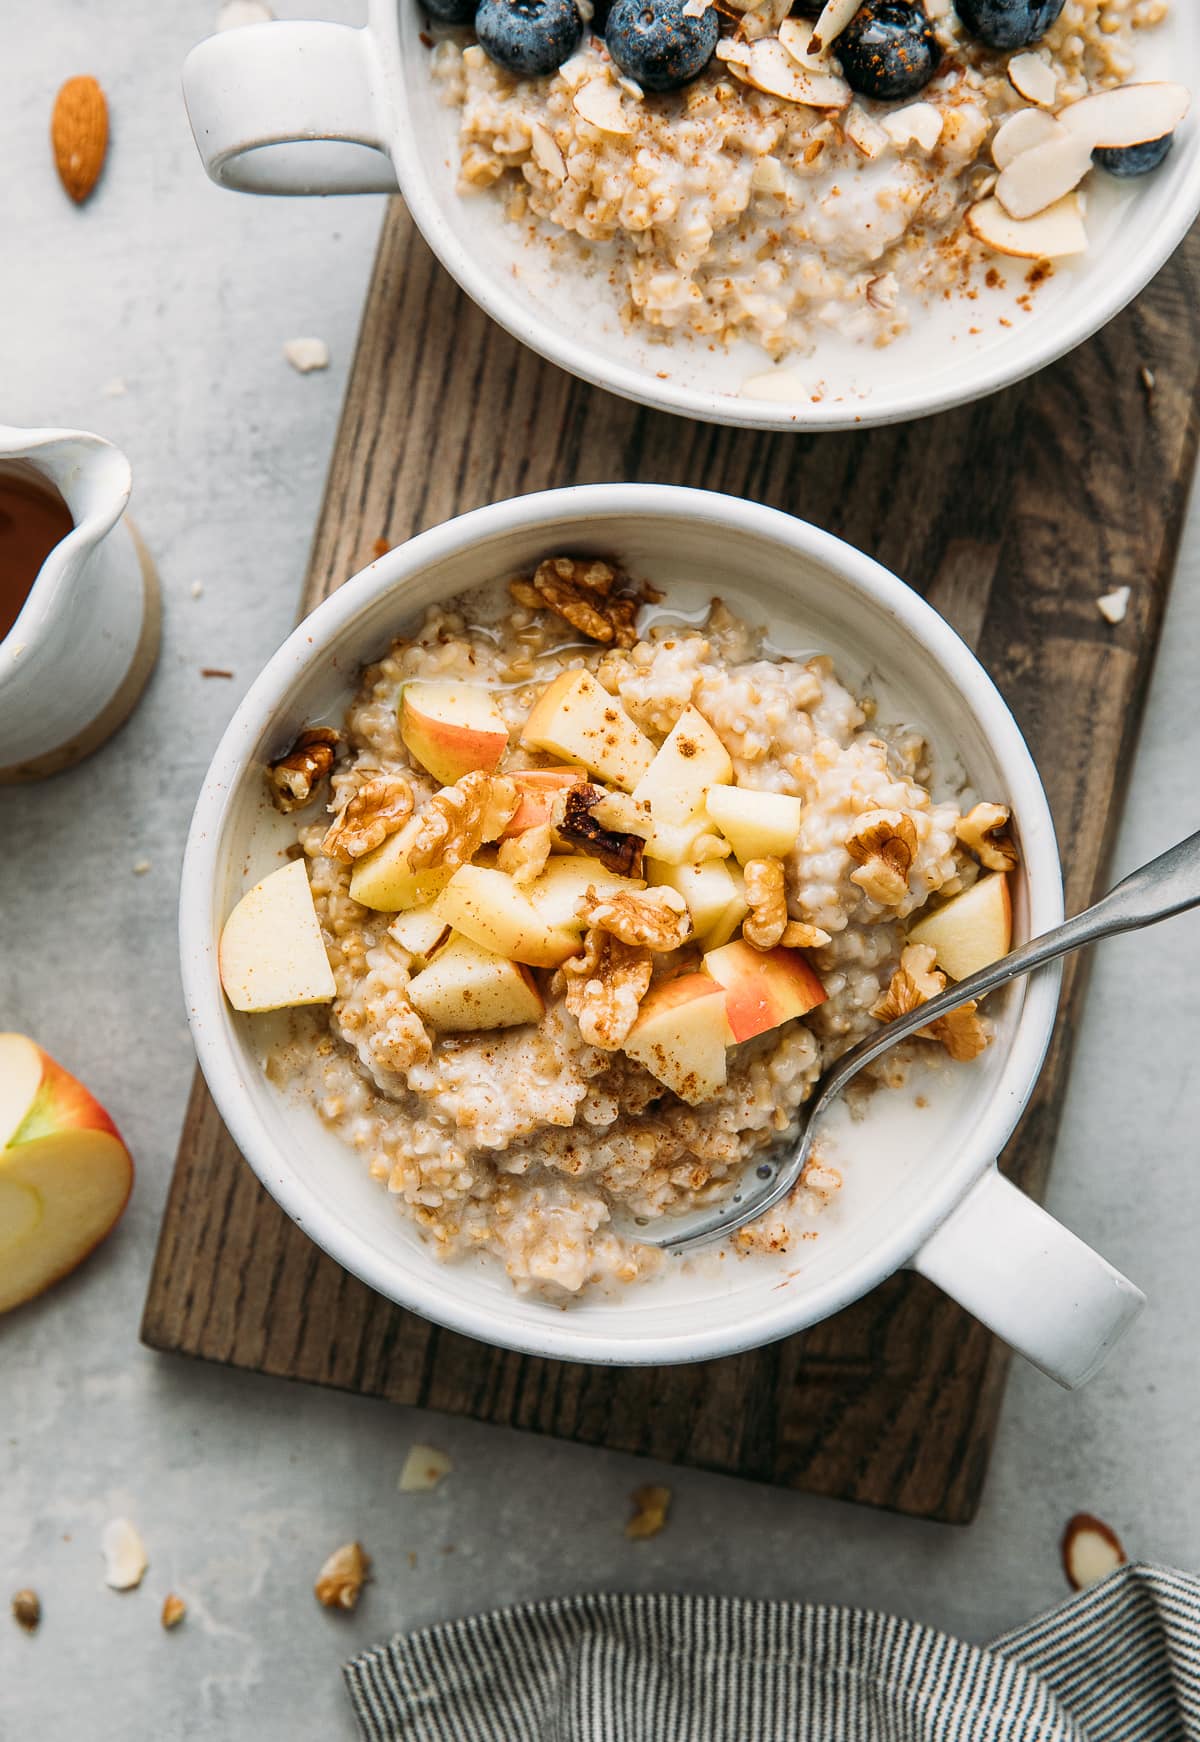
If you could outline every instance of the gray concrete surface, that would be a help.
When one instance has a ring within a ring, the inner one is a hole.
[[[672,1473],[675,1503],[668,1531],[640,1546],[622,1536],[628,1491],[656,1472],[636,1461],[153,1356],[136,1342],[140,1309],[193,1062],[177,986],[173,914],[184,829],[201,772],[237,697],[289,626],[324,474],[381,210],[377,201],[257,202],[220,193],[202,179],[179,100],[178,69],[187,47],[212,27],[217,0],[50,0],[4,10],[0,39],[0,419],[96,428],[127,448],[136,472],[135,512],[159,562],[168,606],[163,657],[145,704],[121,739],[75,773],[0,800],[0,1025],[34,1034],[90,1083],[122,1124],[140,1165],[138,1189],[122,1229],[78,1276],[0,1325],[0,1599],[24,1583],[41,1591],[46,1619],[31,1639],[0,1613],[0,1737],[65,1742],[220,1736],[264,1742],[353,1735],[337,1665],[352,1650],[397,1629],[487,1605],[590,1586],[707,1589],[892,1607],[980,1640],[1062,1597],[1057,1535],[1079,1507],[1109,1519],[1135,1554],[1200,1567],[1196,1464],[1200,1078],[1195,1061],[1200,919],[1106,946],[1096,966],[1051,1194],[1052,1207],[1148,1289],[1153,1303],[1103,1375],[1081,1395],[1065,1396],[1028,1368],[1014,1372],[982,1515],[969,1531],[934,1527],[696,1474]],[[1126,869],[1198,823],[1200,526],[1193,527],[1174,597],[1117,860]],[[102,189],[82,212],[61,197],[45,142],[51,100],[61,79],[93,71],[111,94],[114,147]],[[324,1614],[309,1593],[324,1553],[357,1533],[375,1558],[378,1576],[353,1619]],[[122,1597],[103,1588],[99,1531],[116,1512],[138,1521],[152,1561],[142,1590]],[[407,1447],[418,1437],[446,1447],[456,1467],[437,1494],[403,1497],[395,1484]],[[333,367],[302,379],[281,360],[283,340],[311,332],[329,342]],[[168,1637],[156,1617],[168,1587],[187,1597],[188,1620]],[[232,682],[200,679],[202,663],[232,668]]]

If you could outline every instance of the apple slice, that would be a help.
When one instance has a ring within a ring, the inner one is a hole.
[[[697,971],[653,985],[640,1005],[638,1017],[624,1042],[623,1050],[688,1104],[695,1105],[709,1099],[726,1082],[726,1048],[734,1040],[725,1012],[725,995],[710,977]]]
[[[767,791],[724,784],[711,786],[706,797],[707,815],[730,843],[738,859],[744,864],[750,859],[765,857],[785,857],[795,845],[800,826],[802,802],[798,797]]]
[[[799,950],[782,948],[761,952],[740,939],[706,952],[701,966],[725,990],[728,1021],[736,1039],[739,1043],[805,1014],[824,1002],[827,996],[821,982]]]
[[[591,816],[604,828],[637,835],[643,841],[645,854],[662,862],[675,865],[691,864],[703,857],[703,843],[710,843],[720,849],[719,837],[713,833],[711,821],[704,811],[679,825],[657,820],[644,803],[639,803],[631,794],[608,792],[591,809]]]
[[[723,922],[739,901],[741,878],[724,860],[709,860],[696,865],[676,865],[648,858],[644,865],[649,882],[675,889],[687,902],[695,934],[703,940]],[[742,915],[749,910],[741,898]]]
[[[297,859],[269,874],[242,896],[224,924],[219,944],[219,972],[225,992],[234,1009],[245,1013],[330,1002],[337,990],[326,952],[304,861]]]
[[[548,924],[530,898],[501,870],[469,864],[456,871],[437,899],[434,909],[445,922],[483,948],[512,961],[552,968],[579,951],[578,935],[565,927]]]
[[[17,1033],[0,1034],[0,1251],[0,1314],[31,1299],[76,1268],[116,1225],[130,1196],[134,1172],[132,1161],[111,1118],[82,1084],[31,1040]]]
[[[415,682],[404,685],[400,705],[400,735],[413,758],[443,784],[451,785],[471,771],[493,772],[508,747],[508,728],[493,695],[481,686],[447,682]]]
[[[431,904],[404,911],[388,928],[389,935],[424,966],[448,936],[449,928]]]
[[[739,868],[732,866],[731,871],[735,884],[735,894],[729,905],[718,918],[702,941],[707,949],[715,949],[728,942],[741,926],[750,909],[744,893],[744,880]]]
[[[506,1028],[540,1020],[544,1010],[543,999],[528,969],[477,945],[465,936],[454,934],[427,966],[408,983],[408,996],[418,1012],[434,1029],[445,1033]]]
[[[550,821],[553,814],[554,799],[561,793],[586,783],[585,771],[578,767],[512,771],[509,777],[513,780],[519,795],[517,808],[501,833],[500,838],[505,839]]]
[[[690,705],[683,712],[656,755],[652,763],[633,790],[634,801],[647,807],[656,824],[684,825],[703,809],[706,790],[714,784],[732,782],[733,766],[728,753],[713,728],[696,708]]]
[[[414,872],[408,864],[407,853],[420,824],[412,817],[399,832],[386,839],[380,846],[356,861],[350,878],[349,893],[352,899],[377,911],[399,912],[429,904],[449,882],[451,872],[441,866]]]
[[[580,902],[589,887],[594,888],[599,896],[623,891],[640,891],[646,886],[643,880],[630,878],[608,871],[597,859],[584,855],[556,855],[549,859],[544,870],[526,891],[530,902],[546,925],[581,932],[585,921],[576,913]]]
[[[1006,955],[1011,947],[1012,924],[1011,903],[1007,877],[1001,871],[980,878],[968,889],[909,927],[908,942],[928,945],[934,949],[938,966],[955,981],[962,980]]]
[[[655,757],[654,745],[631,720],[618,699],[608,694],[587,669],[564,670],[548,685],[530,713],[521,734],[524,744],[578,761],[604,780],[630,791],[635,786]]]

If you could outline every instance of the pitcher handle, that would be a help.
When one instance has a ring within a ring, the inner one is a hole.
[[[968,1194],[913,1258],[912,1267],[937,1285],[1005,1341],[1063,1386],[1072,1390],[1091,1379],[1146,1303],[1140,1290],[992,1167],[979,1179]]]
[[[290,195],[397,191],[397,182],[381,125],[383,76],[371,31],[328,22],[268,22],[228,30],[202,41],[188,54],[183,71],[184,96],[194,136],[208,176],[220,185],[242,191]]]

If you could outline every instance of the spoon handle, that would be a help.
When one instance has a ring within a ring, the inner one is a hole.
[[[1079,915],[1028,942],[914,1010],[897,1018],[845,1054],[822,1087],[822,1102],[832,1098],[862,1068],[898,1042],[968,1000],[980,998],[998,986],[1100,939],[1149,925],[1200,905],[1200,835],[1199,831],[1123,879],[1114,889]]]

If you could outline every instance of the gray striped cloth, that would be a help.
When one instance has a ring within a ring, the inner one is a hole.
[[[681,1595],[588,1595],[516,1607],[400,1636],[348,1663],[344,1672],[362,1734],[370,1742],[1200,1742],[1200,1580],[1175,1572],[1139,1565],[1125,1567],[1042,1618],[979,1648],[905,1619],[859,1610]]]

